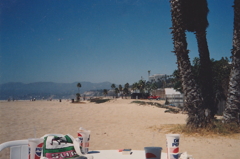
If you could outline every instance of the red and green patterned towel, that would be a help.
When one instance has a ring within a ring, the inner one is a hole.
[[[66,159],[70,159],[75,158],[80,156],[76,153],[73,142],[74,138],[71,135],[67,134],[69,135],[48,136],[44,137],[44,142],[42,152],[43,150],[43,157],[49,158]]]

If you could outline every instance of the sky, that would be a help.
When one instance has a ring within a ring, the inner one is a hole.
[[[33,83],[34,82],[48,82],[67,83],[87,81],[89,82],[98,83],[107,81],[112,83],[124,85],[126,83],[133,84],[141,79],[148,80],[148,70],[151,70],[150,74],[164,74],[171,75],[177,68],[175,54],[171,52],[173,48],[172,34],[170,28],[172,24],[171,20],[170,5],[169,0],[33,0],[0,0],[0,84],[11,82]],[[210,54],[210,58],[218,60],[222,57],[231,57],[233,30],[233,0],[208,0],[209,13],[208,16],[209,26],[207,29],[207,37]],[[190,60],[192,61],[194,57],[198,57],[198,51],[196,39],[194,33],[187,33],[187,38]]]

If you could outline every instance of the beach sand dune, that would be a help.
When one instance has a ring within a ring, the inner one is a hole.
[[[77,131],[80,126],[91,131],[90,150],[118,149],[127,148],[138,150],[142,150],[146,146],[159,146],[163,147],[163,152],[166,152],[166,132],[162,129],[158,129],[162,126],[168,124],[184,124],[188,115],[182,114],[176,114],[164,113],[165,109],[152,106],[144,106],[133,103],[131,99],[117,99],[104,103],[98,104],[87,102],[84,104],[74,104],[67,100],[57,101],[16,101],[12,102],[2,101],[0,103],[0,111],[1,115],[0,126],[0,143],[12,140],[17,140],[35,137],[40,137],[46,134],[52,133],[63,134],[69,134],[77,138]],[[231,138],[227,137],[189,137],[181,134],[180,143],[180,152],[186,151],[196,159],[235,159],[240,157],[240,135]],[[0,159],[4,159],[8,155],[7,151],[3,151],[0,155]]]

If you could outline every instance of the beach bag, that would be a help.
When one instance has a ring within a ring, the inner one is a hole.
[[[47,135],[44,138],[44,140],[42,150],[42,155],[41,159],[47,159],[45,158],[52,159],[68,159],[79,158],[81,154],[80,155],[78,154],[77,153],[74,147],[74,140],[75,140],[72,136],[68,134],[68,135]]]

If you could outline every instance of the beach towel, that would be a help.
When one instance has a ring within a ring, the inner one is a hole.
[[[54,135],[46,136],[44,137],[44,141],[42,149],[42,157],[41,159],[47,158],[50,159],[68,159],[79,158],[81,154],[80,155],[78,154],[77,153],[74,147],[74,140],[75,140],[72,136],[68,134],[69,135]]]

